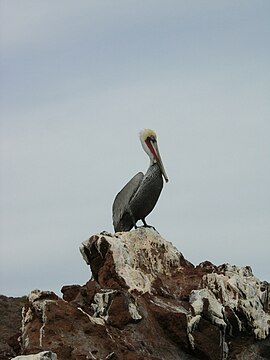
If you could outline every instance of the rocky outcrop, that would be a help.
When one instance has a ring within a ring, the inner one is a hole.
[[[140,228],[129,232],[112,235],[106,232],[93,236],[82,244],[80,249],[84,259],[91,269],[92,277],[84,286],[74,285],[62,287],[63,299],[57,297],[54,293],[35,290],[29,296],[23,311],[23,321],[21,343],[23,354],[35,353],[45,350],[55,352],[59,360],[74,359],[139,359],[163,359],[167,360],[184,359],[207,359],[214,360],[251,359],[256,360],[269,359],[270,349],[269,333],[270,323],[270,285],[255,278],[250,268],[233,266],[225,264],[218,267],[206,261],[195,268],[170,242],[164,240],[154,229]]]
[[[22,297],[18,298],[8,297],[0,295],[0,360],[9,359],[14,356],[20,351],[20,345],[17,339],[21,336],[22,308],[26,301],[26,297]]]

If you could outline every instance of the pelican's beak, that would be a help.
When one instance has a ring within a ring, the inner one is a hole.
[[[165,170],[162,160],[161,155],[160,155],[158,147],[157,142],[151,142],[153,147],[155,151],[154,155],[157,162],[159,166],[163,176],[166,182],[168,182],[168,177]]]

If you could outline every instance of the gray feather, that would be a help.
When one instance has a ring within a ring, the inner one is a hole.
[[[142,181],[144,176],[142,172],[139,172],[129,181],[117,195],[114,201],[112,209],[113,217],[113,224],[115,231],[127,231],[121,226],[121,222],[126,213],[130,214],[129,203],[136,193]]]

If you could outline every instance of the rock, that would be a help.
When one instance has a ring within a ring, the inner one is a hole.
[[[10,359],[20,353],[20,345],[18,339],[21,335],[22,309],[26,301],[26,297],[22,297],[16,298],[0,295],[0,352],[0,360]]]
[[[63,286],[61,290],[63,294],[63,299],[69,302],[76,298],[76,297],[80,291],[81,286],[79,285],[66,285],[68,286]]]
[[[56,354],[51,352],[52,351],[46,351],[36,354],[32,355],[18,356],[12,359],[13,360],[57,360],[57,356]]]
[[[155,230],[151,229],[140,228],[135,231],[124,233],[119,233],[114,237],[101,235],[101,236],[96,235],[84,242],[80,248],[83,258],[90,267],[95,280],[102,286],[118,289],[125,288],[131,291],[137,290],[142,293],[150,292],[155,292],[154,285],[156,280],[164,278],[169,278],[175,275],[184,267],[193,267],[171,243],[163,239]]]
[[[84,259],[91,269],[92,277],[85,285],[69,285],[62,288],[63,300],[51,292],[35,290],[29,296],[23,311],[21,346],[22,353],[26,355],[48,349],[56,354],[59,360],[96,359],[116,359],[121,360],[156,359],[176,360],[194,359],[225,360],[253,359],[258,360],[269,359],[269,332],[270,324],[269,303],[270,283],[259,281],[252,273],[251,267],[238,267],[227,264],[216,266],[207,261],[195,267],[169,242],[163,239],[154,229],[140,228],[129,232],[112,234],[104,233],[93,236],[82,244],[80,249]]]

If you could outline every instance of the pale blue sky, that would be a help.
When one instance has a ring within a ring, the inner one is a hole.
[[[1,238],[0,293],[13,296],[26,294],[35,288],[59,292],[62,285],[76,283],[83,284],[90,276],[78,250],[80,243],[91,235],[103,230],[112,231],[111,206],[116,193],[137,172],[147,170],[148,160],[139,143],[138,133],[142,128],[151,127],[158,133],[160,150],[169,179],[156,207],[147,220],[157,228],[163,237],[172,242],[194,265],[208,259],[216,264],[227,263],[251,266],[255,275],[264,280],[270,280],[269,256],[270,252],[270,103],[269,99],[270,89],[270,1],[138,1],[0,0],[1,92],[1,164],[0,187],[1,203],[0,216]]]

